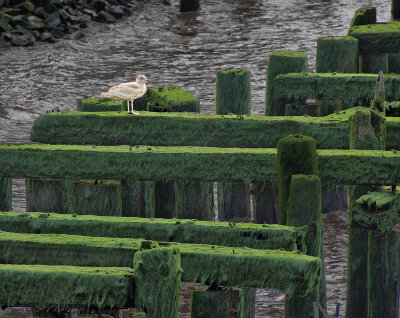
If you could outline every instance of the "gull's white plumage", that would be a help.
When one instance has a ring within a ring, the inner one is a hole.
[[[133,101],[138,98],[144,95],[147,89],[146,83],[151,81],[147,79],[145,75],[138,75],[135,82],[122,83],[118,85],[111,87],[108,92],[101,93],[101,96],[123,101],[127,101],[128,105],[128,113],[139,114],[133,111]]]

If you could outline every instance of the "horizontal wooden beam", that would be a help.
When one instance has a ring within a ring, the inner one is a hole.
[[[95,147],[72,145],[43,145],[30,144],[26,145],[0,145],[0,176],[15,178],[21,177],[67,179],[110,179],[119,180],[123,179],[160,181],[167,180],[198,181],[277,181],[276,160],[276,149],[268,149],[191,147],[109,146],[99,146]],[[400,152],[396,151],[350,150],[317,150],[319,175],[323,183],[332,185],[337,184],[349,185],[356,184],[370,184],[383,185],[400,184]]]

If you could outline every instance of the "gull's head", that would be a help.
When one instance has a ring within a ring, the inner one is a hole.
[[[147,79],[145,75],[138,75],[136,79],[136,82],[141,83],[147,83],[152,81],[148,79]]]

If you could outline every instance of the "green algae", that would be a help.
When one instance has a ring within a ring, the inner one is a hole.
[[[10,178],[6,178],[0,177],[0,210],[3,211],[11,211],[12,209],[12,179]]]
[[[246,69],[234,69],[229,68],[217,71],[216,80],[216,87],[215,108],[216,114],[223,115],[231,114],[246,115],[250,114],[251,101],[250,94],[250,70]]]
[[[371,24],[376,24],[376,8],[374,7],[365,7],[363,8],[357,9],[352,19],[350,24],[350,28],[354,27],[355,26]]]
[[[358,49],[358,39],[351,37],[326,37],[318,39],[317,45],[317,54],[316,69],[317,73],[326,73],[330,72],[345,73],[358,73],[358,60],[359,56]]]
[[[400,39],[400,22],[392,22],[390,23],[381,23],[375,24],[361,25],[355,26],[349,29],[348,35],[357,38],[359,41],[359,48],[360,54],[366,54],[370,53],[374,54],[387,53],[398,53],[398,43]]]
[[[38,308],[53,308],[60,310],[67,308],[78,308],[86,309],[93,307],[100,309],[105,308],[125,308],[133,305],[133,283],[132,279],[135,272],[130,268],[59,266],[33,265],[16,265],[0,264],[0,288],[3,292],[0,295],[0,305],[8,307],[19,305],[34,305]]]
[[[105,98],[83,98],[77,101],[77,110],[80,111],[86,112],[117,111],[121,111],[122,109],[122,103],[111,99]]]
[[[253,148],[266,147],[276,147],[278,140],[294,133],[299,133],[313,137],[316,141],[318,148],[348,148],[348,115],[318,118],[304,117],[280,117],[250,116],[246,115],[241,119],[234,115],[214,115],[179,113],[165,113],[143,112],[134,116],[119,112],[99,113],[61,112],[41,115],[35,122],[32,128],[32,140],[36,142],[55,144],[119,145],[123,144],[130,145],[184,146],[243,147]]]
[[[161,86],[159,87],[150,87],[146,94],[147,102],[147,106],[149,110],[153,111],[182,112],[200,112],[200,104],[199,99],[184,91],[177,86]]]
[[[300,53],[288,51],[277,51],[269,55],[268,60],[266,88],[265,115],[270,116],[280,116],[284,115],[284,109],[280,106],[288,104],[285,99],[277,100],[274,98],[275,94],[275,89],[278,85],[276,83],[275,78],[280,74],[284,74],[296,72],[307,72],[308,68],[308,64],[307,55]]]

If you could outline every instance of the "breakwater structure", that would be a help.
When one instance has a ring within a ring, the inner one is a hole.
[[[322,185],[350,187],[350,228],[346,317],[399,317],[399,197],[395,186],[400,183],[399,118],[394,117],[400,93],[398,75],[384,73],[394,65],[396,57],[393,51],[363,51],[360,44],[366,32],[369,43],[375,43],[383,34],[377,31],[389,27],[391,39],[398,35],[396,22],[374,25],[372,8],[357,11],[347,38],[320,39],[317,63],[324,73],[307,73],[307,56],[292,52],[277,52],[270,55],[267,73],[266,117],[248,115],[249,71],[226,69],[217,74],[218,115],[210,115],[176,112],[181,110],[199,112],[198,104],[178,89],[152,88],[144,98],[140,115],[130,115],[119,111],[125,106],[109,101],[88,99],[79,102],[82,111],[66,111],[44,114],[37,119],[32,128],[32,140],[38,144],[16,145],[0,145],[0,261],[0,284],[6,292],[0,300],[1,306],[28,305],[49,311],[63,312],[71,308],[121,314],[122,309],[133,307],[139,309],[131,315],[153,317],[176,317],[179,281],[197,282],[209,286],[193,293],[192,316],[254,317],[254,287],[268,287],[285,292],[285,317],[318,317],[315,304],[326,310],[325,281],[321,235]],[[212,182],[222,183],[224,196],[217,196],[226,218],[236,218],[236,211],[228,208],[239,197],[248,202],[248,195],[252,196],[254,219],[263,224],[212,221]],[[27,213],[11,213],[11,178],[27,178]],[[376,59],[383,61],[379,75],[360,73],[377,64]],[[265,224],[268,218],[275,218],[281,225]],[[174,112],[154,112],[173,106]],[[50,287],[59,285],[65,288],[54,292]],[[234,194],[248,188],[247,196]],[[49,281],[49,289],[40,285],[43,280]],[[218,305],[210,305],[210,299],[218,299]],[[232,108],[238,99],[240,108]],[[181,100],[191,100],[191,107]],[[275,208],[276,199],[280,213]]]

